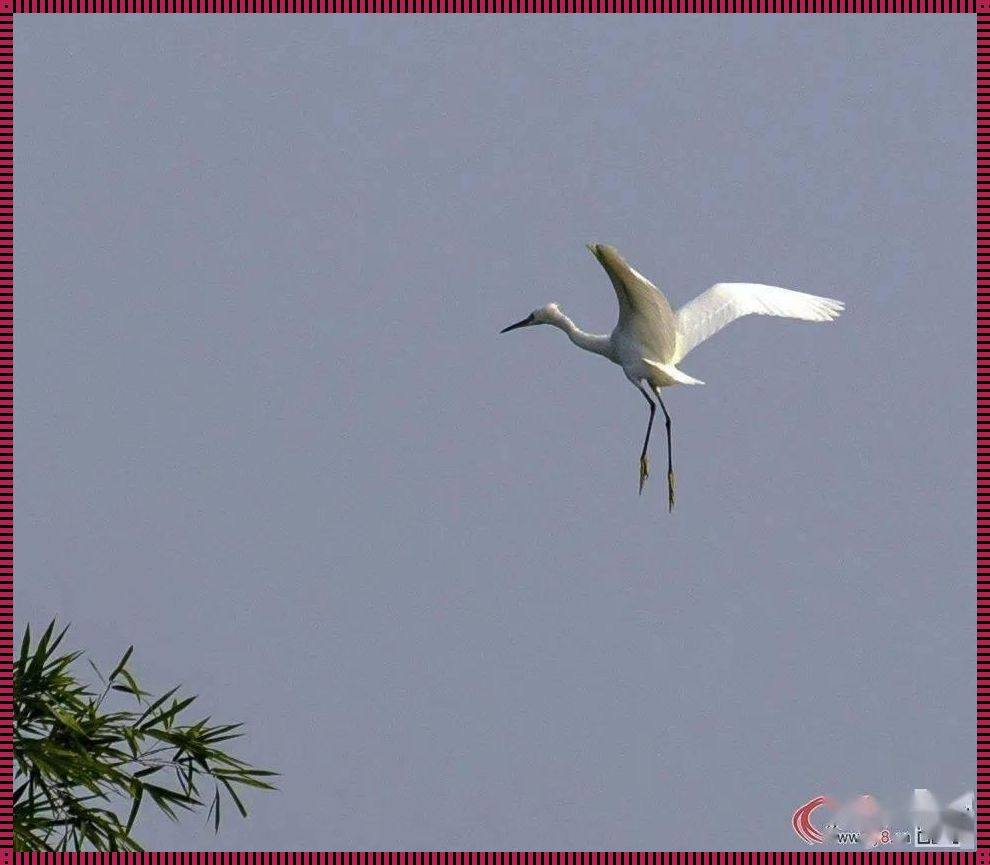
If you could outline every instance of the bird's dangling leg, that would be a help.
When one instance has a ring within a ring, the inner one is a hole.
[[[647,453],[652,426],[656,409],[656,405],[651,398],[648,393],[642,386],[637,383],[636,386],[642,392],[650,407],[650,412],[648,425],[640,460],[640,469],[639,492],[641,496],[645,481],[649,475],[649,462]]]
[[[667,437],[668,465],[668,487],[669,511],[672,511],[675,500],[675,479],[672,467],[671,419],[662,399],[659,388],[657,390],[657,398],[665,416],[665,422]]]

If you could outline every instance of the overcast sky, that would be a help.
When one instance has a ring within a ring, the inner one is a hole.
[[[180,681],[216,719],[247,722],[240,755],[281,772],[280,792],[247,797],[251,815],[213,834],[200,817],[144,820],[138,835],[150,849],[797,849],[789,814],[812,796],[871,793],[896,810],[921,786],[946,801],[974,787],[974,20],[972,16],[392,17],[18,16],[16,22],[17,624],[71,621],[70,643],[109,667],[132,642],[140,681],[160,691]],[[761,281],[845,300],[847,312],[833,325],[747,318],[700,347],[681,366],[706,386],[669,390],[679,502],[667,514],[662,427],[654,441],[654,475],[638,497],[638,456],[648,411],[616,366],[579,351],[549,327],[498,335],[499,329],[552,300],[589,331],[608,332],[617,312],[609,280],[582,244],[611,241],[678,306],[717,281]]]

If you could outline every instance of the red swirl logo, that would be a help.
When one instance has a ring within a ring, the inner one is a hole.
[[[822,796],[817,796],[800,807],[793,813],[791,821],[795,833],[803,840],[810,845],[818,843],[824,843],[824,837],[820,831],[811,821],[811,815],[818,807],[830,803],[828,797]]]

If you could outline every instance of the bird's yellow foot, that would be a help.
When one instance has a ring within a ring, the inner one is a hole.
[[[648,469],[649,465],[648,457],[644,456],[641,457],[640,464],[640,469],[639,492],[641,495],[645,481],[649,475]]]
[[[672,511],[675,501],[675,479],[672,471],[668,473],[668,481],[669,503],[669,511]]]

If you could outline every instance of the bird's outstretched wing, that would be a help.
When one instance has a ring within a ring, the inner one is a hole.
[[[759,314],[822,322],[835,319],[844,308],[843,302],[774,286],[744,283],[717,283],[676,312],[677,347],[672,362],[677,363],[693,349],[733,321],[745,315]]]
[[[605,244],[588,244],[589,250],[594,254],[609,276],[619,302],[619,317],[616,330],[629,334],[640,343],[645,358],[665,363],[671,360],[677,343],[674,314],[666,298],[659,289],[626,262],[615,247]]]

